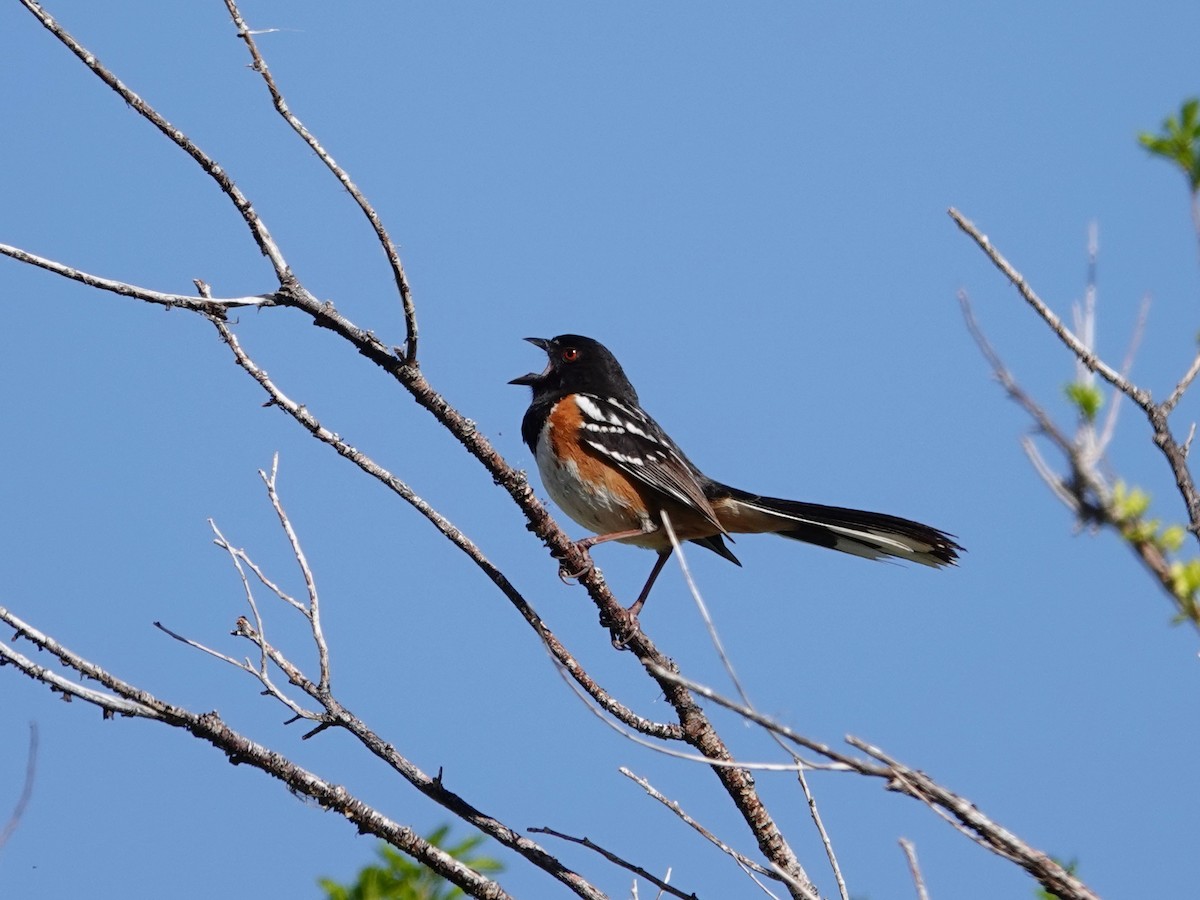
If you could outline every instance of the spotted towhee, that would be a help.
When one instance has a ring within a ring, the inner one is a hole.
[[[772,533],[870,559],[894,557],[936,567],[954,564],[960,547],[949,535],[927,525],[885,514],[758,496],[727,486],[704,475],[640,406],[636,392],[616,359],[603,345],[587,337],[568,334],[549,339],[525,339],[547,352],[550,361],[544,372],[527,374],[509,382],[532,387],[532,402],[522,421],[522,438],[535,455],[543,482],[552,499],[573,519],[596,534],[579,543],[584,550],[605,541],[618,541],[657,550],[659,555],[646,583],[630,611],[636,617],[673,548],[663,524],[664,512],[678,539],[694,542],[739,565],[723,538],[734,533]]]

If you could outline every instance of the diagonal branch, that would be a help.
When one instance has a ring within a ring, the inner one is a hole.
[[[700,900],[695,893],[686,893],[663,880],[658,878],[639,865],[630,862],[585,837],[580,838],[560,832],[548,827],[529,827],[528,832],[545,834],[578,844],[599,854],[614,864],[627,870],[655,885],[662,892],[687,900]]]
[[[647,779],[637,775],[626,767],[620,767],[620,773],[636,783],[651,797],[675,814],[678,818],[735,861],[742,870],[771,897],[775,896],[762,885],[755,876],[759,875],[788,884],[789,878],[778,870],[772,870],[752,860],[727,844],[685,811],[679,803],[667,797],[651,785]],[[788,885],[805,900],[819,900],[819,894],[809,885],[793,881]]]
[[[559,640],[505,575],[485,556],[477,545],[451,522],[412,490],[409,485],[321,424],[309,408],[288,398],[245,352],[231,329],[221,319],[213,318],[212,322],[233,354],[235,362],[257,382],[269,396],[268,404],[280,408],[318,439],[386,486],[411,505],[475,563],[512,604],[535,631],[553,657],[602,708],[627,725],[651,736],[666,740],[682,740],[684,735],[680,726],[654,722],[638,715],[623,705],[597,683]]]
[[[330,304],[318,301],[294,276],[262,220],[222,167],[123,83],[32,0],[20,0],[38,20],[128,104],[191,157],[213,179],[234,204],[262,252],[270,259],[281,287],[275,297],[277,303],[304,311],[318,327],[333,331],[352,344],[359,353],[390,374],[489,471],[494,481],[506,490],[525,514],[531,531],[546,545],[558,562],[584,574],[579,579],[599,611],[601,624],[611,630],[616,642],[631,649],[645,670],[655,678],[676,712],[684,738],[708,758],[721,762],[734,761],[726,745],[685,687],[654,675],[654,671],[674,666],[635,623],[612,594],[587,555],[566,536],[536,498],[523,474],[511,468],[471,421],[456,410],[428,383],[415,364],[408,364],[370,332],[356,326]],[[714,766],[714,772],[754,835],[764,856],[795,880],[804,879],[797,858],[759,797],[750,773],[734,766]],[[340,453],[351,458],[358,452],[335,442],[331,442]],[[493,580],[503,591],[507,581],[497,572]],[[392,489],[408,489],[397,480]]]
[[[1153,431],[1153,440],[1167,461],[1188,514],[1189,528],[1195,540],[1200,544],[1200,496],[1187,463],[1187,448],[1180,445],[1169,427],[1169,414],[1200,371],[1200,356],[1194,361],[1164,403],[1153,402],[1150,392],[1133,384],[1128,378],[1099,359],[1091,348],[1072,333],[1035,293],[1023,277],[993,246],[985,235],[955,209],[951,207],[947,212],[956,223],[984,252],[993,263],[1017,288],[1021,295],[1072,352],[1082,364],[1105,379],[1144,411]]]
[[[851,736],[845,741],[884,764],[880,765],[851,757],[810,739],[738,702],[718,694],[705,686],[678,676],[672,676],[694,692],[795,743],[845,765],[859,774],[886,779],[888,788],[910,796],[947,815],[953,823],[987,849],[1017,863],[1057,896],[1066,900],[1099,900],[1088,887],[1045,853],[1034,848],[980,811],[973,803],[943,787],[926,774],[903,765],[878,748]]]
[[[115,713],[144,716],[186,730],[224,752],[232,763],[250,765],[283,782],[291,791],[316,800],[324,809],[335,811],[357,826],[360,832],[373,834],[403,851],[475,897],[501,900],[510,897],[497,883],[476,872],[408,828],[388,818],[348,792],[345,788],[332,784],[230,728],[215,712],[196,714],[172,704],[115,677],[0,607],[0,619],[40,649],[50,652],[72,670],[103,685],[117,696],[89,689],[73,690],[69,693],[101,708],[107,716]],[[0,656],[30,677],[45,682],[50,673],[0,643]],[[584,897],[603,898],[600,892],[580,893]]]
[[[922,801],[931,807],[944,809],[982,846],[1017,863],[1036,879],[1049,891],[1062,900],[1100,900],[1089,888],[1046,853],[1033,848],[1018,837],[982,813],[975,805],[938,784],[925,773],[909,768],[877,748],[849,735],[847,742],[885,764],[889,773],[889,789],[898,791]]]
[[[406,365],[416,366],[418,331],[415,308],[409,284],[398,252],[381,219],[373,207],[345,170],[339,165],[318,140],[290,110],[254,40],[254,32],[248,28],[234,0],[224,0],[238,31],[238,36],[245,42],[253,60],[252,68],[262,77],[272,98],[275,109],[316,154],[352,197],[368,220],[388,260],[401,300],[405,319],[407,335],[404,360]]]
[[[993,263],[1013,284],[1021,295],[1062,341],[1088,369],[1098,374],[1148,412],[1153,405],[1149,393],[1135,386],[1123,375],[1102,361],[1084,341],[1077,337],[1031,288],[1023,276],[996,250],[987,237],[955,209],[949,208],[949,215],[955,222],[983,251]]]
[[[250,202],[235,184],[227,172],[193,142],[185,133],[169,122],[102,64],[98,58],[61,27],[35,0],[19,0],[23,5],[62,43],[86,66],[122,98],[125,102],[194,160],[218,185],[229,198],[244,220],[261,252],[269,259],[281,283],[291,279],[290,270],[277,245]]]
[[[91,287],[170,308],[183,308],[224,319],[228,309],[240,307],[267,307],[276,305],[272,294],[224,299],[216,299],[209,297],[198,298],[193,296],[165,293],[94,275],[9,245],[0,244],[0,253],[18,261],[39,267]]]

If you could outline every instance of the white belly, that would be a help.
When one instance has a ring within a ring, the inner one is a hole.
[[[572,462],[560,463],[549,450],[550,443],[544,429],[537,444],[536,460],[543,483],[552,500],[574,521],[593,532],[600,535],[640,528],[647,530],[647,524],[618,495],[603,489],[598,489],[580,477],[578,466]]]

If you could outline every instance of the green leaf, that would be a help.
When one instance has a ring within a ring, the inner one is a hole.
[[[1159,537],[1159,541],[1163,549],[1171,553],[1178,552],[1182,547],[1186,538],[1186,529],[1180,525],[1172,525],[1164,529]]]
[[[1159,133],[1142,132],[1138,137],[1139,142],[1152,154],[1160,157],[1180,168],[1188,180],[1190,190],[1194,193],[1200,192],[1200,98],[1190,98],[1182,104],[1179,115],[1169,117],[1165,120]]]
[[[325,900],[449,900],[463,896],[463,892],[432,871],[382,841],[375,851],[383,865],[367,865],[360,870],[354,882],[344,885],[327,878],[318,879],[318,885],[325,893]],[[470,834],[452,846],[446,847],[445,843],[450,833],[450,825],[442,825],[425,837],[426,841],[443,849],[456,859],[478,872],[485,874],[493,874],[502,871],[503,865],[499,860],[473,852],[487,840],[483,834]]]
[[[1074,382],[1066,385],[1064,389],[1066,396],[1076,408],[1083,419],[1089,423],[1093,423],[1104,402],[1104,396],[1101,390],[1093,384],[1085,382]]]
[[[1151,501],[1150,495],[1138,487],[1129,487],[1122,481],[1118,481],[1113,485],[1111,501],[1114,517],[1121,522],[1132,525],[1144,516],[1148,509]]]
[[[1193,559],[1186,562],[1176,562],[1172,563],[1169,570],[1172,581],[1172,590],[1178,598],[1186,603],[1195,599],[1197,593],[1200,589],[1200,559]]]

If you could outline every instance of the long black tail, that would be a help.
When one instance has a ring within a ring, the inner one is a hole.
[[[867,558],[898,558],[937,568],[955,564],[959,551],[965,551],[950,535],[932,527],[910,520],[886,514],[755,495],[722,484],[712,483],[710,499],[728,533],[770,533]]]

